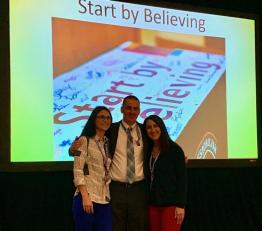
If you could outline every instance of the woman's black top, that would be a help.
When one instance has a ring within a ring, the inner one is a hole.
[[[148,173],[149,181],[151,181],[150,188],[149,200],[151,205],[160,206],[170,206],[174,205],[178,207],[185,207],[186,201],[187,182],[186,173],[185,158],[184,153],[181,147],[177,144],[171,141],[170,142],[170,146],[168,150],[169,151],[161,152],[155,162],[153,170],[153,181]],[[150,165],[150,158],[148,158],[148,165]],[[151,165],[152,167],[152,160]]]

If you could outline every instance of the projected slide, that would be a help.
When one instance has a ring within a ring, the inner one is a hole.
[[[136,95],[141,101],[141,108],[140,121],[150,114],[157,114],[164,119],[169,132],[173,140],[177,139],[189,121],[218,81],[225,72],[225,56],[216,54],[177,49],[172,50],[135,43],[130,41],[123,43],[74,69],[54,78],[54,117],[55,139],[55,158],[60,159],[65,159],[69,158],[67,152],[68,146],[79,132],[80,133],[89,115],[94,107],[100,105],[106,105],[113,111],[120,111],[122,100],[125,96],[132,94]],[[215,151],[214,158],[227,158],[227,152],[220,153],[219,157]],[[88,43],[92,38],[79,34],[74,35],[80,37]],[[152,40],[158,37],[158,32],[150,31]],[[111,34],[118,34],[118,27],[111,27]],[[224,141],[220,140],[221,143],[226,143],[226,133],[219,134]],[[171,38],[175,41],[174,35],[168,39],[172,42]],[[120,121],[121,115],[114,119]],[[80,52],[90,53],[88,50]],[[136,31],[137,35],[142,32]],[[194,36],[191,37],[192,41],[194,41]],[[109,40],[107,46],[111,45]],[[96,37],[101,36],[98,33]]]
[[[120,110],[123,98],[131,94],[137,96],[141,102],[141,112],[137,121],[142,122],[149,115],[156,114],[163,118],[171,137],[182,146],[189,159],[229,159],[258,158],[257,146],[256,109],[255,41],[254,20],[199,13],[109,1],[81,1],[66,3],[56,0],[47,5],[42,2],[37,5],[28,0],[28,4],[17,4],[11,0],[10,36],[11,40],[11,87],[12,131],[11,158],[13,162],[52,161],[71,161],[67,151],[75,137],[80,134],[93,108],[99,105],[105,105],[111,110],[114,121],[119,121],[122,117]],[[41,12],[36,15],[22,17],[28,10],[33,11],[41,5]],[[23,147],[28,138],[32,141],[30,147]],[[26,31],[16,32],[23,26]],[[23,136],[23,131],[27,131],[28,136]],[[30,17],[36,17],[32,21]],[[244,62],[248,59],[249,63]]]

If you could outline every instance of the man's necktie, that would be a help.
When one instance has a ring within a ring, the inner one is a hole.
[[[127,140],[127,179],[128,183],[133,183],[135,174],[135,168],[134,151],[133,138],[131,134],[131,130],[129,127],[127,130],[126,128]]]

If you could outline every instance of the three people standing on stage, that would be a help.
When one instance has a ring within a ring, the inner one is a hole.
[[[165,223],[170,221],[171,227],[177,227],[178,231],[184,217],[184,210],[186,194],[186,187],[185,160],[183,151],[176,143],[172,142],[168,135],[163,120],[156,116],[150,116],[145,120],[144,126],[136,121],[140,113],[140,103],[137,97],[131,95],[124,98],[121,110],[123,117],[121,121],[111,124],[112,118],[109,111],[107,116],[110,128],[104,127],[103,139],[110,142],[108,154],[105,155],[110,157],[110,167],[108,171],[111,181],[110,186],[110,194],[112,207],[113,223],[113,231],[144,231],[148,230],[148,215],[151,230],[165,231],[174,229],[167,229],[160,225],[161,222]],[[84,138],[81,138],[74,142],[70,149],[78,150],[85,147]],[[163,217],[164,221],[160,219],[155,220],[155,215]],[[159,213],[158,209],[163,208],[164,212]],[[148,211],[148,199],[149,198],[150,207]],[[90,214],[86,211],[84,206],[84,213]],[[74,221],[78,222],[76,216]],[[104,167],[105,175],[107,170]],[[163,216],[167,213],[169,215]],[[112,218],[108,216],[109,220]]]

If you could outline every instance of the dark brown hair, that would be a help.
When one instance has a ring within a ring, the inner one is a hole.
[[[167,151],[170,146],[170,144],[172,141],[167,131],[167,129],[164,123],[164,122],[159,116],[155,115],[149,115],[144,121],[143,125],[146,131],[146,124],[148,120],[152,120],[154,122],[159,126],[161,133],[159,140],[160,140],[160,145],[161,151]]]
[[[82,131],[81,136],[85,136],[90,137],[94,136],[96,133],[96,127],[95,122],[97,115],[99,112],[104,110],[108,111],[111,119],[111,124],[112,122],[112,116],[110,111],[107,107],[103,106],[97,106],[92,112],[89,118]]]

